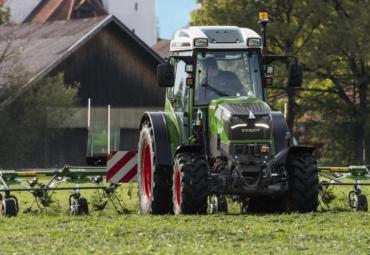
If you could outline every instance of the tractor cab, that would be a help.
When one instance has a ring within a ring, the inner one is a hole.
[[[254,50],[250,51],[203,51],[197,52],[196,59],[194,97],[194,105],[207,105],[214,99],[222,97],[238,97],[243,96],[263,98],[263,91],[258,51]]]
[[[255,32],[246,28],[223,26],[213,26],[209,27],[190,27],[176,32],[170,48],[173,53],[166,64],[158,66],[158,77],[159,85],[167,87],[166,106],[166,111],[171,112],[179,119],[178,123],[184,131],[180,139],[183,144],[201,143],[195,131],[200,129],[195,128],[197,124],[202,123],[204,132],[208,138],[203,142],[207,144],[207,154],[214,156],[227,155],[231,154],[230,145],[238,141],[245,144],[249,143],[254,144],[256,140],[264,144],[264,149],[272,146],[271,130],[269,126],[271,115],[269,106],[265,103],[264,78],[264,68],[262,62],[263,53],[262,48],[262,38]],[[245,117],[252,123],[252,116],[257,119],[258,125],[246,126]],[[262,122],[259,117],[267,121]],[[232,119],[233,124],[229,123]],[[235,121],[239,119],[240,123]]]

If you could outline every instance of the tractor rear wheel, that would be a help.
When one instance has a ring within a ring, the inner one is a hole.
[[[172,174],[171,169],[165,167],[161,167],[155,164],[155,158],[156,154],[154,144],[153,133],[153,129],[150,122],[146,120],[143,124],[140,134],[138,149],[138,183],[139,189],[138,193],[139,197],[139,209],[142,214],[166,214],[172,212],[172,189],[171,191],[172,184],[171,180]]]
[[[317,210],[318,202],[319,185],[318,170],[316,163],[312,155],[307,153],[300,155],[294,155],[288,158],[287,164],[288,176],[289,190],[287,208],[290,211],[295,211],[303,213],[315,211]]]
[[[204,157],[193,153],[180,153],[175,158],[173,172],[173,209],[175,214],[207,214],[208,183],[207,180],[208,169]]]

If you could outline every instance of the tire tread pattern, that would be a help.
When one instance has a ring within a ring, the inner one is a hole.
[[[303,213],[316,211],[318,204],[319,179],[318,174],[318,169],[315,161],[312,155],[307,153],[300,155],[294,155],[288,158],[287,166],[289,178],[289,186],[288,209],[291,211],[295,211]]]
[[[207,214],[208,183],[207,178],[208,172],[204,157],[193,153],[182,153],[177,156],[175,160],[178,160],[181,173],[182,173],[181,183],[182,187],[181,192],[181,212],[185,214]]]

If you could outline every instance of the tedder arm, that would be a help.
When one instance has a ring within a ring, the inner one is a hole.
[[[5,170],[0,170],[0,199],[4,208],[8,208],[8,211],[2,211],[2,214],[8,216],[15,216],[19,210],[18,199],[10,193],[19,192],[30,192],[34,197],[34,201],[40,210],[43,210],[52,203],[51,197],[55,191],[70,190],[74,192],[69,196],[69,211],[73,214],[81,214],[88,213],[88,204],[86,198],[82,197],[80,191],[83,190],[96,190],[98,193],[98,199],[93,203],[95,210],[103,210],[109,200],[118,213],[125,211],[115,192],[119,184],[112,183],[108,186],[102,185],[103,179],[106,174],[106,168],[98,167],[86,167],[66,166],[58,170],[54,169],[25,171]],[[64,183],[74,183],[74,186],[67,186],[59,187]],[[39,182],[39,178],[47,179],[45,185]],[[80,186],[84,183],[90,183],[94,185]],[[30,211],[33,204],[26,210]],[[10,187],[16,184],[20,187]]]
[[[368,204],[366,195],[361,192],[360,186],[370,186],[370,182],[365,182],[370,180],[370,171],[368,166],[349,166],[347,167],[319,167],[319,176],[323,179],[320,183],[320,190],[321,200],[324,204],[328,205],[334,197],[328,192],[329,188],[335,186],[353,186],[353,190],[348,193],[348,201],[350,208],[356,211],[368,211]],[[347,179],[347,181],[342,181],[343,179]],[[349,181],[352,179],[353,181]]]

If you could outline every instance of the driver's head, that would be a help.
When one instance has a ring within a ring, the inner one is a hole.
[[[203,67],[210,76],[215,76],[217,75],[219,71],[216,60],[212,57],[209,57],[203,60]]]

